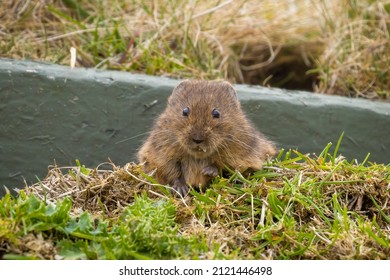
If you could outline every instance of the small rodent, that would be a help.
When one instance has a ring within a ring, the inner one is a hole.
[[[185,196],[189,190],[189,186],[207,186],[212,178],[218,175],[225,165],[232,169],[242,172],[249,170],[259,170],[268,156],[273,156],[276,151],[274,144],[261,134],[246,117],[242,110],[235,90],[230,83],[223,81],[185,80],[175,87],[168,101],[165,111],[158,117],[150,134],[138,153],[138,161],[144,164],[145,173],[155,170],[154,176],[160,184],[168,184],[176,190],[180,195]]]

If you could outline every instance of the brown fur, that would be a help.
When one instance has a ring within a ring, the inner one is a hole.
[[[148,138],[139,151],[138,156],[139,161],[144,164],[146,173],[156,169],[155,176],[158,182],[162,184],[169,184],[184,197],[189,191],[188,185],[195,186],[207,186],[212,178],[218,175],[225,165],[234,170],[244,171],[249,169],[259,170],[268,156],[272,156],[276,153],[274,145],[255,129],[251,122],[247,119],[241,108],[234,89],[228,82],[224,82],[193,80],[187,80],[182,82],[174,89],[172,94],[169,98],[167,107],[157,120]],[[186,106],[190,109],[188,116],[183,115],[183,110]],[[220,114],[218,119],[213,113],[213,109],[217,109]]]

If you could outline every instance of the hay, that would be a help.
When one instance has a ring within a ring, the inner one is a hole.
[[[336,10],[331,22],[328,26],[325,34],[324,51],[320,56],[318,62],[320,73],[317,91],[333,94],[357,97],[363,97],[371,99],[390,99],[390,75],[389,69],[390,53],[390,6],[383,1],[368,1],[364,0],[349,3],[340,6],[339,10]]]
[[[150,191],[150,196],[155,198],[157,194],[153,194],[154,187],[150,184],[146,184],[140,173],[143,167],[133,164],[128,164],[121,168],[110,162],[100,164],[96,169],[87,169],[82,166],[67,167],[49,166],[49,171],[45,179],[25,189],[26,194],[33,194],[48,203],[54,204],[65,197],[71,197],[73,202],[73,214],[77,215],[85,211],[91,212],[94,216],[101,216],[116,217],[122,212],[123,208],[130,204],[134,201],[134,196],[145,190]]]
[[[190,237],[195,235],[204,236],[212,243],[221,244],[219,252],[233,258],[246,258],[277,259],[281,257],[281,250],[285,252],[287,247],[293,251],[305,247],[305,252],[298,258],[313,259],[384,259],[390,253],[389,248],[371,239],[370,234],[379,235],[387,243],[390,239],[390,230],[388,223],[390,212],[390,167],[382,165],[370,165],[366,167],[356,163],[351,164],[341,157],[325,163],[322,158],[315,159],[299,154],[298,158],[277,162],[267,166],[265,170],[255,173],[249,179],[244,178],[238,173],[234,173],[229,177],[217,178],[209,189],[194,193],[183,199],[173,197],[170,193],[169,187],[150,183],[141,170],[141,166],[131,163],[119,168],[112,163],[104,164],[108,169],[102,169],[102,165],[94,169],[87,169],[81,166],[62,168],[53,166],[44,180],[29,187],[25,191],[50,203],[54,203],[69,195],[73,201],[72,213],[77,216],[83,211],[87,211],[96,217],[107,217],[115,220],[121,215],[124,208],[133,203],[135,197],[145,193],[154,200],[171,200],[176,207],[175,221],[179,224],[181,235]],[[300,241],[299,234],[309,234],[304,231],[309,231],[314,241]],[[205,258],[216,258],[215,252],[206,252]],[[269,238],[275,240],[275,244],[263,242]],[[284,212],[285,218],[277,215],[278,211]],[[266,246],[267,250],[258,250],[259,246]],[[333,232],[337,227],[340,232]],[[289,219],[296,221],[290,224]],[[283,219],[275,223],[275,219]]]
[[[265,1],[244,0],[236,1],[174,1],[167,4],[163,1],[137,1],[109,4],[92,1],[55,1],[51,0],[18,2],[6,0],[2,2],[0,32],[4,38],[0,43],[0,55],[12,58],[42,60],[69,65],[70,58],[70,47],[77,48],[77,66],[116,69],[158,75],[211,79],[224,78],[232,82],[310,90],[326,93],[388,100],[389,76],[388,70],[389,52],[389,8],[385,1],[327,1],[323,0]]]

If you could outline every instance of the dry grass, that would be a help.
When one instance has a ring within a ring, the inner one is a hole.
[[[140,175],[141,167],[134,164],[129,164],[122,168],[116,166],[112,163],[105,163],[94,169],[87,169],[81,166],[69,167],[50,167],[47,177],[42,181],[26,189],[26,194],[33,194],[43,200],[54,205],[57,201],[67,197],[71,197],[74,204],[73,214],[78,215],[84,211],[88,211],[96,216],[103,216],[106,214],[110,217],[116,217],[122,213],[123,209],[134,201],[135,195],[140,193],[144,190],[148,190],[152,191],[153,188],[149,184],[145,185]]]
[[[95,217],[104,217],[116,220],[126,207],[134,203],[134,198],[146,192],[152,200],[172,201],[176,208],[175,220],[179,225],[181,235],[188,239],[194,236],[204,237],[211,244],[218,244],[218,253],[210,249],[200,258],[291,259],[387,259],[390,252],[390,204],[390,166],[350,163],[341,157],[333,158],[329,156],[315,158],[295,152],[295,157],[288,153],[261,171],[248,178],[243,178],[240,174],[234,173],[229,177],[216,179],[208,190],[200,192],[195,191],[184,199],[172,198],[167,187],[148,182],[138,165],[128,164],[122,168],[110,163],[110,170],[90,169],[80,166],[65,168],[52,167],[44,180],[26,189],[27,194],[33,194],[46,202],[55,204],[64,197],[71,197],[73,202],[72,214],[77,216],[86,210]]]
[[[390,75],[390,3],[385,4],[385,1],[374,1],[364,0],[362,1],[351,1],[346,11],[342,5],[335,13],[335,17],[339,20],[333,20],[328,24],[328,28],[325,37],[325,48],[318,61],[320,82],[317,91],[323,91],[330,94],[337,94],[341,95],[363,97],[377,99],[390,99]]]
[[[69,65],[70,56],[69,49],[74,46],[78,52],[78,66],[117,69],[157,75],[211,79],[224,78],[233,82],[266,85],[310,90],[314,87],[318,92],[385,99],[389,97],[388,63],[389,59],[389,6],[383,1],[341,1],[330,0],[256,1],[252,0],[200,1],[130,1],[118,0],[107,3],[87,0],[79,1],[67,0],[59,1],[47,0],[22,2],[2,0],[0,33],[3,38],[0,43],[0,55],[13,58],[42,60]]]

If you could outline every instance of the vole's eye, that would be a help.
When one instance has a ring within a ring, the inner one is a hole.
[[[214,118],[220,118],[220,113],[217,109],[213,109],[212,112],[213,119]]]
[[[188,117],[188,116],[190,112],[190,111],[189,107],[185,107],[183,110],[182,114],[184,115],[182,116]]]

